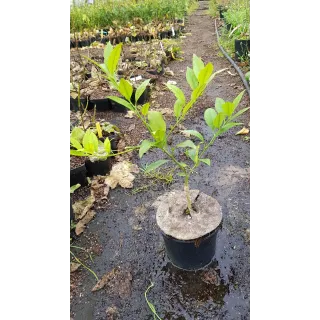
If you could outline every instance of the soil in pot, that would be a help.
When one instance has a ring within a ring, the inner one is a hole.
[[[105,175],[110,172],[111,166],[110,158],[105,159],[107,160],[101,160],[93,161],[89,159],[85,161],[85,166],[87,170],[87,175],[90,177],[97,175]]]
[[[87,173],[85,165],[85,162],[86,158],[84,157],[78,157],[70,156],[70,187],[79,183],[82,187],[88,184],[87,177]]]
[[[105,97],[108,95],[109,95],[108,88],[108,87],[103,85],[95,88],[93,92],[90,96],[90,102],[94,105],[96,106],[96,110],[99,111],[106,111],[111,110],[111,107],[110,100]]]
[[[174,190],[164,195],[160,196],[154,204],[157,208],[156,219],[164,240],[167,255],[172,264],[180,269],[189,270],[197,270],[205,267],[211,263],[215,253],[216,235],[222,220],[222,215],[221,208],[217,200],[197,190],[190,190],[193,211],[189,214],[186,214],[187,204],[185,192],[178,190]]]

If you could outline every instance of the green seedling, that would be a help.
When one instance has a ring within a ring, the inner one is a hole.
[[[165,164],[171,163],[179,176],[184,177],[184,186],[186,193],[186,197],[188,208],[186,213],[191,214],[192,210],[190,197],[189,184],[190,175],[194,173],[199,166],[203,163],[210,166],[211,160],[205,157],[206,150],[214,144],[217,137],[236,126],[243,124],[234,121],[249,108],[245,108],[237,112],[236,111],[244,93],[244,90],[232,101],[225,101],[220,98],[216,98],[214,107],[206,109],[204,113],[205,124],[209,127],[211,132],[210,138],[206,140],[202,134],[195,130],[184,130],[185,133],[196,138],[198,142],[195,143],[189,139],[177,144],[173,146],[169,146],[167,142],[175,130],[187,117],[191,109],[202,95],[209,84],[214,78],[218,74],[224,71],[225,69],[214,72],[214,67],[210,62],[205,65],[199,56],[193,55],[192,68],[187,68],[186,75],[186,79],[192,91],[189,99],[187,99],[183,91],[175,85],[168,83],[166,85],[169,91],[173,93],[176,99],[173,109],[175,118],[175,122],[170,128],[166,123],[161,113],[157,111],[150,110],[150,103],[147,103],[140,107],[137,102],[149,83],[149,79],[140,84],[135,93],[135,98],[134,102],[130,101],[133,91],[133,85],[127,80],[123,79],[117,80],[116,72],[121,52],[122,43],[113,48],[111,45],[105,47],[105,56],[106,57],[103,66],[88,58],[87,59],[99,67],[105,73],[105,77],[108,81],[123,97],[113,96],[109,96],[108,98],[117,102],[133,112],[149,132],[151,138],[143,140],[139,146],[139,158],[152,149],[160,149],[165,157],[154,162],[148,165],[144,172],[148,173],[157,169]],[[178,149],[182,149],[190,162],[182,162],[176,155]]]

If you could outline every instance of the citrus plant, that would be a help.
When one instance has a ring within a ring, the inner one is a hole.
[[[195,172],[199,165],[203,163],[210,166],[211,162],[205,155],[208,148],[213,144],[217,137],[233,127],[243,124],[234,121],[249,108],[245,108],[235,113],[235,111],[244,93],[244,90],[232,101],[225,101],[220,98],[216,99],[214,108],[209,108],[205,110],[204,115],[205,123],[211,130],[211,137],[207,142],[203,135],[199,132],[195,130],[184,130],[185,134],[196,137],[199,142],[196,145],[192,140],[188,139],[172,147],[167,144],[168,140],[175,130],[186,118],[190,110],[202,95],[209,84],[217,74],[225,70],[225,69],[214,72],[214,67],[210,62],[205,65],[199,56],[193,55],[193,63],[192,68],[187,68],[186,75],[186,79],[191,89],[191,94],[190,99],[187,99],[183,91],[175,85],[168,83],[166,85],[169,90],[175,95],[176,99],[174,106],[175,123],[169,128],[159,111],[150,110],[150,102],[141,106],[137,103],[139,98],[143,93],[150,81],[146,80],[136,89],[134,103],[131,100],[133,90],[133,86],[129,81],[122,78],[118,81],[116,73],[118,62],[120,57],[122,44],[119,44],[113,48],[111,44],[105,47],[105,57],[104,64],[100,64],[86,57],[90,61],[96,65],[105,73],[105,77],[109,82],[123,97],[109,96],[108,98],[117,102],[132,111],[141,121],[150,134],[150,139],[143,140],[139,146],[139,156],[140,158],[151,149],[155,148],[160,149],[166,158],[158,160],[148,165],[145,172],[149,172],[158,168],[166,163],[171,162],[178,171],[178,175],[183,176],[186,193],[188,208],[187,213],[191,213],[192,209],[189,188],[189,179],[191,174]],[[187,156],[191,161],[192,164],[180,161],[175,152],[178,148],[182,148]]]

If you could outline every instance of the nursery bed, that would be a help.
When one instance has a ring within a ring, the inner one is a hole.
[[[114,269],[114,276],[107,287],[95,292],[90,291],[97,282],[92,274],[82,268],[71,274],[71,318],[91,320],[115,319],[130,320],[153,319],[143,294],[152,280],[154,286],[147,295],[162,319],[181,320],[201,319],[246,320],[250,318],[249,312],[250,282],[249,254],[250,170],[250,147],[248,139],[240,135],[234,135],[240,128],[234,128],[221,137],[209,151],[207,157],[211,159],[212,167],[202,165],[190,181],[190,187],[198,189],[216,198],[221,205],[224,216],[222,227],[218,234],[216,258],[212,266],[203,271],[189,272],[176,270],[166,259],[163,241],[155,221],[155,212],[151,205],[156,198],[166,190],[181,189],[182,180],[177,179],[169,186],[159,181],[150,185],[150,180],[141,174],[135,174],[134,189],[117,188],[109,191],[108,200],[104,207],[98,209],[95,218],[90,222],[82,235],[74,241],[75,245],[87,249],[93,253],[93,263],[88,258],[84,261],[100,277]],[[170,80],[176,81],[179,87],[190,92],[185,76],[186,67],[191,65],[193,52],[201,57],[205,63],[212,61],[216,70],[230,68],[217,76],[191,112],[190,119],[183,125],[203,132],[203,110],[213,104],[217,96],[229,101],[244,89],[240,78],[225,58],[219,56],[219,49],[216,42],[213,19],[200,9],[208,6],[208,1],[201,1],[199,9],[187,20],[186,31],[193,33],[182,42],[185,61],[171,61],[170,68],[175,75],[160,75],[151,97],[153,109],[162,111],[166,119],[170,120],[174,97],[162,84]],[[97,112],[96,119],[100,121],[104,119],[118,126],[124,135],[127,145],[133,145],[149,136],[136,118],[127,118],[122,114],[110,112]],[[141,167],[159,158],[157,152],[150,152],[140,160],[135,152],[131,161]],[[88,186],[75,191],[71,199],[80,199],[89,193]],[[249,129],[249,113],[245,113],[239,120]],[[249,97],[245,94],[240,106],[249,106]],[[173,139],[181,139],[180,135],[175,135]],[[204,130],[205,137],[210,133]],[[118,311],[120,318],[116,317]]]

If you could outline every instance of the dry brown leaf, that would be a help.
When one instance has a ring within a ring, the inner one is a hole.
[[[91,195],[84,200],[75,202],[72,207],[75,215],[75,219],[78,220],[82,219],[87,213],[90,210],[94,203],[95,199],[93,195]]]
[[[80,263],[71,262],[70,267],[70,271],[71,273],[76,271],[81,265]]]
[[[94,218],[95,214],[96,213],[92,210],[90,210],[76,225],[75,232],[77,236],[81,234],[84,230],[86,225]]]
[[[121,187],[126,188],[132,188],[133,186],[132,182],[135,178],[135,176],[131,173],[136,173],[140,172],[138,166],[127,161],[123,161],[118,163],[113,166],[110,172],[110,175],[105,179],[105,183],[111,187],[113,189],[119,184]]]
[[[115,276],[119,271],[119,267],[116,267],[109,272],[102,276],[102,277],[92,289],[92,293],[93,292],[97,291],[103,288],[109,281],[115,277]]]
[[[130,110],[129,110],[124,117],[127,118],[133,118],[134,114],[134,111]]]
[[[229,71],[226,72],[232,76],[236,76],[236,74],[233,74]]]
[[[249,133],[249,129],[248,129],[244,127],[242,129],[236,133],[236,135],[244,135]]]
[[[126,146],[124,138],[123,140],[122,138],[119,142],[117,148],[118,146],[118,152],[124,151]]]
[[[172,115],[173,113],[173,109],[169,108],[161,108],[163,109],[158,109],[158,111],[159,111],[163,114]]]

